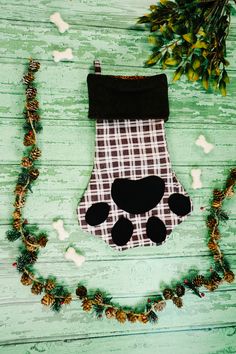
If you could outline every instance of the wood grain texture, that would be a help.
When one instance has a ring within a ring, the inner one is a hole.
[[[80,230],[76,216],[76,208],[89,181],[93,163],[95,131],[94,122],[87,118],[88,104],[86,78],[95,57],[102,61],[104,74],[151,75],[162,72],[158,67],[144,68],[143,64],[150,52],[151,46],[147,43],[148,31],[144,31],[144,27],[135,25],[137,18],[145,13],[153,0],[44,0],[1,0],[0,29],[0,196],[0,354],[67,353],[112,353],[219,354],[236,353],[236,284],[226,284],[214,293],[207,292],[204,300],[188,293],[184,299],[185,307],[179,311],[170,302],[165,312],[161,313],[157,325],[126,324],[120,325],[114,321],[98,320],[82,311],[79,302],[74,302],[57,316],[40,305],[40,297],[31,295],[30,289],[21,285],[15,268],[11,265],[16,258],[19,243],[9,244],[5,238],[5,233],[9,227],[13,205],[13,191],[20,167],[19,163],[22,156],[24,89],[21,80],[29,56],[33,56],[41,61],[42,67],[36,77],[44,129],[38,138],[44,155],[38,165],[41,173],[28,199],[25,215],[30,221],[49,233],[49,245],[41,252],[37,265],[38,272],[45,275],[54,273],[73,290],[81,279],[92,289],[101,288],[111,293],[115,302],[126,305],[140,305],[148,297],[156,294],[168,284],[182,280],[188,272],[200,271],[204,273],[211,267],[212,261],[206,246],[207,232],[204,218],[207,212],[201,211],[200,207],[207,206],[213,188],[221,188],[230,168],[236,165],[236,110],[235,106],[236,78],[236,17],[233,15],[228,42],[228,58],[231,63],[229,70],[231,81],[226,98],[214,92],[205,93],[198,83],[189,83],[184,80],[172,84],[173,71],[166,70],[169,84],[170,118],[166,125],[166,135],[173,168],[178,178],[190,194],[194,204],[194,212],[187,220],[175,228],[168,241],[161,247],[142,247],[122,252],[114,251],[101,240]],[[230,220],[221,227],[223,237],[221,241],[222,251],[236,272],[235,244],[236,224],[236,199],[225,201],[225,207],[230,213]],[[65,248],[73,244],[86,256],[86,261],[80,269],[64,259]],[[58,217],[62,217],[70,234],[69,241],[60,242],[52,226],[52,220]],[[58,10],[71,27],[67,33],[61,35],[49,19],[49,15]],[[52,59],[52,50],[62,50],[68,47],[73,49],[74,61],[55,64]],[[192,168],[202,168],[203,189],[192,190],[190,172]],[[206,156],[194,142],[201,133],[216,147]]]

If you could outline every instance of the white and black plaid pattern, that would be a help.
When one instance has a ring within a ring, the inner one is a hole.
[[[179,193],[187,195],[183,188],[172,171],[166,141],[164,127],[164,121],[159,119],[139,120],[100,120],[96,121],[96,140],[95,161],[93,170],[88,187],[78,206],[78,218],[82,229],[87,231],[100,237],[112,247],[118,250],[123,250],[134,247],[141,246],[151,246],[156,244],[146,237],[146,224],[149,217],[156,216],[162,220],[167,228],[167,237],[176,225],[182,222],[187,216],[180,217],[175,214],[169,209],[168,200],[169,196],[174,193]],[[162,178],[165,183],[165,190],[163,198],[157,206],[146,213],[136,215],[128,213],[118,208],[112,199],[111,194],[111,188],[113,181],[117,178],[139,179],[151,175],[156,175]],[[123,246],[118,246],[112,242],[111,231],[113,226],[121,216],[127,217],[133,224],[134,228],[133,234],[129,242]],[[87,209],[96,202],[107,202],[110,206],[110,211],[107,220],[101,224],[96,226],[91,226],[86,223],[85,216]]]

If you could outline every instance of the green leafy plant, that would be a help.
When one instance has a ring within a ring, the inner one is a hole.
[[[230,17],[232,7],[228,0],[178,0],[172,1],[160,0],[159,4],[150,6],[150,13],[139,18],[138,23],[148,25],[151,33],[149,37],[149,41],[153,46],[152,53],[146,62],[147,67],[159,63],[162,69],[171,68],[176,68],[173,78],[173,82],[179,80],[182,75],[186,75],[189,81],[201,81],[204,88],[207,90],[211,87],[215,89],[219,89],[222,95],[226,96],[226,87],[229,82],[229,77],[226,70],[229,63],[226,59],[226,39],[229,33]]]

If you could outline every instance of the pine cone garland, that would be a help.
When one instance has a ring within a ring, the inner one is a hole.
[[[36,180],[38,178],[39,174],[39,170],[37,169],[31,169],[29,172],[29,174],[32,180]]]
[[[44,286],[42,283],[38,282],[34,282],[31,289],[32,294],[37,295],[41,294],[42,290],[43,290]]]
[[[81,299],[85,298],[87,295],[87,291],[86,287],[82,286],[79,286],[76,290],[76,295]]]
[[[28,73],[27,74],[23,76],[23,83],[27,85],[28,85],[33,81],[34,81],[35,78],[34,75],[30,72]]]
[[[193,279],[192,283],[197,287],[199,287],[203,285],[204,283],[204,276],[202,275],[198,275]]]
[[[30,153],[30,157],[34,160],[37,160],[41,155],[41,150],[38,148],[36,147],[32,149]]]
[[[229,270],[227,270],[224,274],[224,280],[229,283],[232,283],[233,282],[235,277],[233,272]]]
[[[131,312],[127,314],[127,320],[132,323],[134,323],[138,321],[139,316],[136,314],[132,312]]]
[[[36,97],[37,93],[37,89],[33,87],[28,87],[25,92],[26,94],[27,99],[34,99]]]
[[[127,316],[126,312],[123,311],[123,310],[120,310],[116,311],[116,318],[118,322],[123,323],[127,320]]]
[[[22,157],[22,162],[21,163],[22,167],[27,168],[31,167],[33,162],[32,161],[29,157],[24,157],[23,159]]]
[[[34,72],[38,71],[40,68],[40,63],[31,59],[29,65],[29,69]]]
[[[160,300],[162,301],[154,302],[154,307],[155,311],[159,311],[157,312],[163,311],[166,306],[166,302],[164,300]]]
[[[86,298],[82,301],[82,306],[83,310],[87,312],[91,311],[93,305],[91,300],[90,300]]]
[[[224,195],[225,196],[223,191],[215,189],[213,192],[214,201],[215,200],[216,200],[220,201],[224,199]]]
[[[21,283],[26,286],[28,286],[32,284],[33,282],[33,281],[28,273],[24,272],[23,273],[21,277]]]
[[[174,295],[173,290],[168,288],[166,288],[165,290],[164,288],[163,295],[166,300],[172,299],[172,298]]]
[[[210,240],[208,243],[208,246],[209,250],[214,251],[216,251],[218,248],[217,244],[214,240]]]
[[[49,292],[54,289],[56,285],[54,281],[52,279],[48,279],[45,285],[45,289],[48,293]]]
[[[179,308],[180,308],[184,305],[183,304],[182,298],[175,296],[172,298],[173,303]]]
[[[39,102],[36,100],[31,100],[33,101],[28,101],[26,104],[26,109],[29,111],[36,111],[39,107]]]
[[[96,293],[94,297],[95,302],[99,305],[102,305],[103,303],[103,298],[101,294],[102,293]]]
[[[222,205],[222,201],[220,200],[214,200],[212,203],[212,207],[216,209],[219,209]]]
[[[25,204],[25,198],[21,198],[20,200],[16,200],[14,204],[14,207],[17,209],[23,208]]]
[[[24,139],[24,145],[26,146],[30,146],[35,144],[35,136],[33,131],[32,130],[30,131],[29,132],[25,134]]]
[[[179,284],[176,286],[176,293],[178,297],[180,297],[184,295],[185,293],[185,287],[183,285]]]
[[[112,307],[108,307],[105,311],[105,314],[108,319],[110,319],[116,317],[116,309]]]
[[[51,294],[46,293],[41,300],[41,303],[46,306],[50,306],[51,305],[55,302],[55,299],[53,295]]]

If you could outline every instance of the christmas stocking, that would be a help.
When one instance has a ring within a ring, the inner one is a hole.
[[[164,74],[152,76],[123,76],[99,75],[95,74],[88,74],[87,80],[89,97],[89,117],[96,120],[96,144],[94,168],[87,189],[78,206],[78,217],[81,228],[95,235],[100,237],[112,247],[118,250],[123,250],[133,247],[142,246],[161,245],[177,224],[181,223],[192,210],[191,200],[178,180],[172,170],[165,135],[164,124],[169,114],[167,78]]]

